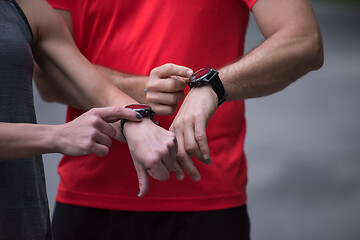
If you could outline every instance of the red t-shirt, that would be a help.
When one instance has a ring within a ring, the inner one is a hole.
[[[47,0],[56,8],[71,11],[75,41],[82,53],[93,63],[128,73],[148,75],[153,68],[169,62],[189,67],[195,70],[210,66],[218,68],[234,61],[243,55],[244,41],[249,15],[249,9],[258,0],[196,0],[168,1],[154,0],[150,1],[140,0],[116,1],[88,0]],[[114,141],[108,155],[102,158],[92,155],[77,157],[66,156],[61,160],[58,170],[61,179],[58,190],[57,201],[76,205],[117,210],[140,211],[196,211],[222,209],[238,206],[246,203],[247,168],[245,155],[243,150],[245,135],[244,101],[225,102],[210,120],[207,129],[207,136],[213,162],[209,167],[193,158],[202,178],[199,182],[194,182],[187,174],[183,181],[178,181],[172,172],[169,181],[162,182],[150,178],[150,190],[144,198],[137,198],[138,186],[137,175],[126,143]],[[168,129],[175,115],[167,116],[156,116],[154,120],[159,121],[161,126]],[[83,112],[68,107],[67,120],[72,120]]]

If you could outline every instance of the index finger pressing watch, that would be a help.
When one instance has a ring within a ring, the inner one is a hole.
[[[140,114],[143,118],[149,117],[152,121],[155,115],[155,112],[153,111],[149,105],[145,104],[131,104],[124,107],[133,110]],[[126,119],[121,119],[121,133],[125,140],[126,142],[126,138],[123,131],[125,122],[129,121]]]
[[[190,88],[195,87],[200,87],[206,85],[211,85],[212,88],[216,94],[218,98],[218,106],[219,106],[224,102],[225,102],[227,95],[225,91],[224,87],[219,77],[219,72],[214,69],[210,67],[206,67],[201,69],[197,71],[191,76],[190,77],[188,85]]]

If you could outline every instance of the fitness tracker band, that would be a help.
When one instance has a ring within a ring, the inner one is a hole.
[[[125,106],[125,108],[131,109],[135,111],[140,114],[143,118],[149,117],[152,121],[155,114],[154,110],[153,112],[150,106],[146,104],[133,104]],[[126,142],[126,138],[123,131],[125,122],[129,121],[126,119],[121,119],[121,133],[125,140]]]
[[[214,69],[210,67],[206,67],[201,69],[196,72],[190,77],[189,82],[188,84],[190,88],[195,87],[199,87],[210,84],[212,88],[216,94],[218,98],[218,106],[219,106],[224,102],[225,102],[227,95],[225,91],[224,87],[219,77],[219,72]]]

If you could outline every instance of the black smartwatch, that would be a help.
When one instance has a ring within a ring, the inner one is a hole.
[[[225,91],[224,87],[219,77],[219,72],[214,69],[210,67],[206,67],[206,68],[201,69],[196,72],[190,77],[189,82],[188,84],[190,88],[194,87],[198,87],[210,84],[212,88],[217,95],[218,99],[218,106],[219,106],[224,102],[225,102],[227,95]]]
[[[140,114],[143,118],[149,117],[152,121],[153,120],[155,113],[151,108],[149,105],[143,104],[133,104],[125,106],[125,108],[131,109],[135,111]],[[126,138],[123,131],[124,125],[128,120],[126,119],[121,119],[121,133],[125,140],[126,142]]]

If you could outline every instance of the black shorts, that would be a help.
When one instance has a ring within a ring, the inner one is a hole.
[[[229,209],[211,211],[191,212],[134,212],[109,210],[90,208],[64,204],[57,202],[56,205],[53,218],[53,230],[54,240],[131,240],[193,240],[211,239],[228,240],[235,240],[249,239],[250,224],[246,205]]]

